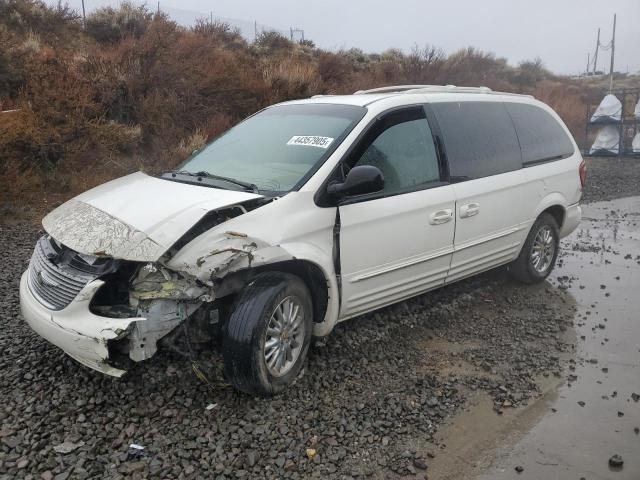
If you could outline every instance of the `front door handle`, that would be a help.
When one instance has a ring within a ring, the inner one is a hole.
[[[460,218],[466,218],[474,216],[478,214],[480,208],[479,203],[467,203],[469,204],[462,205],[460,208]]]
[[[429,216],[429,223],[432,225],[438,225],[446,223],[452,220],[453,216],[453,212],[452,209],[442,209],[444,210],[437,211],[433,213]]]

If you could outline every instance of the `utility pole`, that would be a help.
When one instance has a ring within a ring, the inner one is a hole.
[[[290,27],[290,40],[293,41],[294,39],[294,34],[300,34],[301,36],[301,41],[304,41],[304,30],[302,29]]]
[[[586,77],[587,76],[589,75],[590,63],[590,53],[588,53],[587,56],[587,64],[585,72]]]
[[[213,14],[214,13],[210,12],[210,22],[213,26]]]
[[[614,14],[613,29],[613,33],[611,45],[611,52],[610,75],[610,92],[612,91],[613,85],[614,66],[615,44],[616,19],[616,14]]]
[[[83,24],[83,29],[86,28],[86,20],[85,5],[84,0],[82,0],[82,6]]]
[[[257,20],[254,20],[254,41],[257,40],[258,34]]]
[[[600,28],[598,28],[598,30],[596,46],[594,57],[593,68],[593,74],[595,75],[597,67],[597,63],[598,51],[600,44]]]
[[[157,5],[157,13],[159,16],[160,12],[160,3],[158,0]]]

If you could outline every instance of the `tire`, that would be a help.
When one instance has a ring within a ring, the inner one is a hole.
[[[254,280],[241,291],[233,305],[223,332],[222,350],[226,377],[237,389],[246,393],[267,396],[281,392],[296,379],[305,361],[311,338],[313,321],[312,316],[312,300],[307,287],[301,279],[291,274],[278,272],[269,272],[257,275]],[[289,315],[291,305],[291,312],[298,312],[297,316]],[[290,324],[285,318],[294,317]],[[274,356],[279,359],[274,364]],[[268,339],[270,343],[265,347]]]
[[[534,223],[523,246],[518,258],[509,265],[509,271],[512,277],[521,282],[527,284],[533,284],[541,282],[545,280],[551,272],[555,264],[559,250],[559,227],[554,217],[547,213],[542,213]],[[546,247],[541,251],[538,248],[541,241]],[[547,258],[544,262],[537,263],[536,258]],[[534,248],[540,252],[538,256],[534,258]],[[548,241],[544,241],[544,237],[548,233]],[[548,252],[550,248],[554,248],[552,252]],[[542,234],[542,238],[537,236]]]

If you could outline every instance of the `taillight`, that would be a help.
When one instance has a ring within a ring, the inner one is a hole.
[[[586,163],[583,159],[579,167],[579,174],[582,188],[584,188],[586,181],[587,172],[586,167]]]

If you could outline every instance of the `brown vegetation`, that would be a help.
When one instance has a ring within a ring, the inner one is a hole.
[[[0,0],[0,109],[19,111],[0,114],[0,207],[17,198],[30,205],[42,206],[45,196],[60,200],[108,179],[140,169],[155,171],[173,167],[194,148],[228,128],[234,123],[270,103],[324,93],[348,93],[360,89],[392,84],[421,83],[471,85],[532,94],[553,106],[576,134],[580,132],[584,114],[584,92],[567,79],[557,77],[546,71],[539,60],[512,67],[505,60],[469,47],[448,56],[434,47],[415,48],[408,54],[392,49],[380,54],[366,54],[357,49],[332,52],[316,48],[313,42],[294,43],[275,32],[265,32],[250,44],[230,25],[202,20],[191,28],[182,28],[165,16],[124,2],[119,8],[102,8],[88,16],[85,29],[76,13],[64,6],[50,7],[37,0]]]

